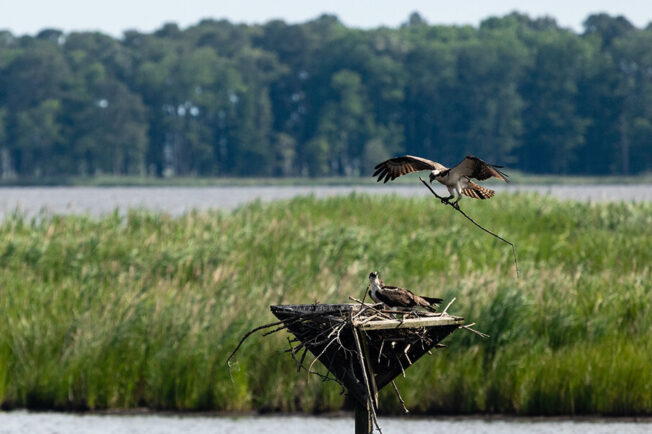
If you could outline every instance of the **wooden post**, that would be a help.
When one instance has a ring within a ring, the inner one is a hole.
[[[355,434],[372,434],[372,428],[371,413],[369,408],[369,404],[363,405],[356,400],[355,403]]]

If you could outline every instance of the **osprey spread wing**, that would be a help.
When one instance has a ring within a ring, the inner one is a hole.
[[[498,169],[504,167],[487,163],[476,157],[469,155],[457,165],[450,169],[439,163],[420,157],[405,155],[405,156],[389,159],[377,165],[373,176],[378,176],[377,182],[393,180],[400,176],[413,172],[426,170],[430,170],[430,182],[436,180],[448,188],[450,196],[445,199],[453,199],[456,191],[458,196],[455,205],[460,200],[462,194],[477,199],[487,199],[493,196],[496,192],[472,182],[471,178],[482,180],[494,177],[507,182],[507,175]]]

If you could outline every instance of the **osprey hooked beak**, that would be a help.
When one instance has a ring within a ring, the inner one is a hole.
[[[369,274],[369,279],[371,280],[377,278],[379,273],[375,271]]]
[[[439,175],[440,171],[438,170],[432,170],[429,176],[430,183],[431,183],[435,180],[437,175]]]

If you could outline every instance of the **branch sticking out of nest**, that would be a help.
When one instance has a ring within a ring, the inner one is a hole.
[[[229,356],[226,361],[228,367],[229,375],[233,381],[231,374],[231,370],[232,366],[231,364],[231,360],[243,343],[249,336],[258,331],[273,327],[278,325],[283,324],[283,321],[279,321],[277,322],[271,323],[261,326],[255,328],[251,330],[243,336],[236,347],[233,351]]]
[[[243,336],[236,347],[229,356],[226,361],[230,377],[231,375],[231,360],[247,338],[256,332],[271,328],[277,326],[276,328],[263,334],[265,336],[286,329],[296,323],[302,322],[325,314],[322,312],[310,312],[298,316],[294,318],[262,325],[251,330]],[[291,348],[295,352],[301,349],[301,347],[307,347],[309,346],[304,342],[296,347]],[[321,334],[314,337],[315,344],[322,335]],[[232,376],[231,379],[233,381]]]
[[[519,276],[519,272],[516,251],[514,244],[480,225],[475,220],[470,217],[456,204],[451,202],[445,198],[437,194],[432,188],[423,178],[419,177],[421,181],[430,191],[433,195],[439,199],[444,204],[449,205],[459,212],[476,226],[489,234],[502,241],[508,244],[512,247],[517,279]]]

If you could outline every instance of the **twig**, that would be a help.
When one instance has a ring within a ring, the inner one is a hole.
[[[301,367],[302,367],[308,351],[308,349],[309,348],[305,347],[302,354],[301,359],[298,364],[297,372],[300,372]]]
[[[404,348],[403,352],[409,364],[408,366],[411,366],[412,364],[412,362],[410,358],[409,357],[408,352],[411,346],[411,344],[409,344]]]
[[[363,298],[362,299],[360,303],[363,305],[364,305],[364,302],[367,296],[370,285],[371,284],[368,284],[364,292]]]
[[[484,231],[495,237],[508,244],[512,247],[517,278],[519,277],[519,272],[516,251],[514,244],[480,225],[463,211],[461,209],[458,205],[452,203],[443,197],[438,195],[431,187],[423,178],[419,177],[421,181],[430,191],[434,196],[441,200],[442,203],[449,205],[459,212],[470,221],[475,225]]]
[[[312,369],[313,365],[318,361],[321,356],[325,353],[332,343],[336,342],[336,338],[333,338],[324,348],[319,354],[312,362],[309,366],[308,371],[309,374],[313,372]],[[310,378],[309,376],[308,379]]]
[[[456,297],[454,297],[448,304],[442,312],[442,316],[446,314],[449,307],[456,301]]]
[[[357,303],[359,303],[364,307],[371,307],[374,305],[364,303],[363,301],[357,298],[350,296],[349,295],[348,299]]]
[[[402,372],[403,378],[406,378],[405,371],[405,370],[398,356],[395,356],[395,358],[399,364],[400,367]]]
[[[476,330],[470,327],[472,324],[470,325],[466,325],[461,327],[469,331],[478,335],[483,338],[487,338],[491,336]]]
[[[381,341],[381,345],[379,351],[377,364],[380,364],[382,354],[384,345],[385,344],[385,340],[384,339]]]
[[[344,328],[345,327],[340,327],[336,335],[336,339],[342,349],[347,353],[353,353],[354,351],[346,347],[341,340],[340,336],[341,332]]]
[[[348,298],[353,301],[360,303],[363,305],[365,309],[369,309],[374,311],[375,312],[388,319],[391,319],[391,317],[387,315],[386,315],[384,310],[380,310],[375,308],[374,305],[366,304],[363,303],[358,299],[354,297],[349,296]],[[352,317],[354,318],[358,316],[359,316],[360,312],[357,313],[357,314]]]
[[[346,386],[339,380],[335,377],[329,377],[330,372],[324,375],[314,370],[311,374],[319,376],[323,382],[328,381],[333,381],[337,383],[343,388],[343,394],[346,390]],[[293,359],[297,364],[297,373],[302,369],[308,370],[303,363],[308,349],[304,347],[304,351],[302,356],[301,361],[297,360],[294,352],[290,352]]]
[[[380,316],[379,314],[374,314],[359,322],[358,323],[357,321],[356,326],[360,326],[366,324],[371,321],[372,321]]]
[[[306,347],[303,348],[303,352],[301,358],[301,360],[297,360],[296,355],[300,349],[301,347],[302,346],[293,347],[290,339],[288,337],[288,343],[290,347],[287,351],[286,349],[285,352],[289,352],[293,360],[294,360],[297,365],[297,372],[301,372],[300,371],[303,366],[303,363],[307,354],[308,348]]]
[[[235,354],[243,343],[249,336],[257,331],[272,327],[284,323],[283,321],[276,322],[257,327],[245,334],[231,354],[229,356],[226,361],[228,367],[230,379],[233,381],[231,374],[231,365],[230,361]]]
[[[391,381],[391,382],[396,393],[405,413],[409,413],[409,411],[406,406],[404,401],[394,380]]]
[[[287,328],[285,324],[277,328],[270,331],[264,333],[262,336],[267,336],[271,334],[273,334],[277,332],[286,328]]]

